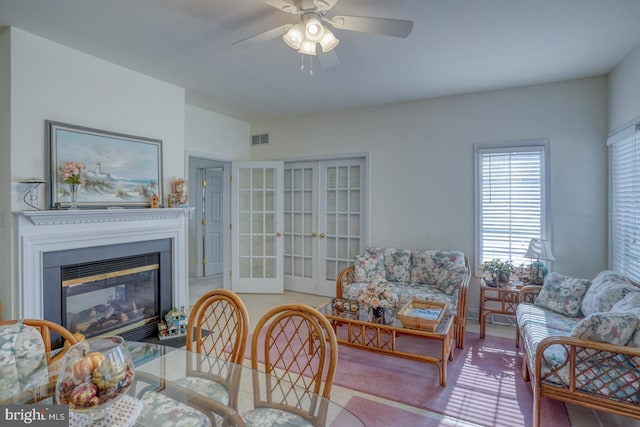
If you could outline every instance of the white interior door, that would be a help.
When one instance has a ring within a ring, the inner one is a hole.
[[[284,289],[313,294],[317,293],[317,254],[318,224],[317,218],[318,202],[317,162],[301,162],[299,163],[286,163],[284,174]]]
[[[319,252],[321,256],[317,258],[319,263],[318,294],[330,296],[335,295],[335,281],[338,274],[341,270],[351,265],[355,256],[359,255],[364,246],[367,234],[364,208],[366,204],[365,159],[349,159],[347,160],[325,161],[321,163],[319,181],[322,188],[319,221]]]
[[[203,228],[203,258],[204,276],[209,276],[223,273],[223,233],[224,229],[222,205],[223,189],[223,170],[220,168],[206,168],[204,171],[204,197],[203,204],[205,205],[204,214],[204,219],[201,225]]]
[[[280,293],[284,292],[283,271],[283,185],[284,167],[283,162],[233,162],[232,173],[232,270],[231,287],[235,292],[246,293]]]
[[[295,162],[285,164],[284,195],[285,224],[284,229],[285,244],[284,265],[285,289],[295,291],[328,296],[335,296],[335,280],[339,271],[350,265],[354,256],[359,254],[366,238],[366,224],[364,206],[366,206],[365,159],[335,160]]]

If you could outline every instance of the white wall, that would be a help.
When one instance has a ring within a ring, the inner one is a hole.
[[[175,178],[184,176],[185,90],[39,37],[16,28],[10,28],[11,61],[11,164],[12,210],[22,210],[21,192],[17,182],[24,178],[33,176],[45,178],[45,120],[51,120],[133,135],[159,139],[163,141],[163,169],[165,190]],[[6,300],[7,286],[12,282],[2,280],[2,299]],[[5,318],[16,315],[14,299],[14,309],[7,311],[5,302]],[[43,192],[40,198],[40,207],[48,207]]]
[[[640,120],[640,45],[638,45],[618,66],[611,74],[609,78],[609,132],[614,133],[632,122]]]
[[[551,216],[555,262],[552,269],[574,276],[591,278],[607,265],[607,161],[605,143],[607,132],[607,78],[593,78],[545,85],[449,97],[328,114],[284,119],[251,124],[251,134],[269,132],[270,144],[251,148],[251,160],[278,159],[369,151],[371,163],[371,245],[376,246],[418,248],[460,248],[473,260],[474,244],[473,144],[478,143],[548,137],[551,142]],[[480,283],[476,278],[471,285],[469,305],[471,313],[477,313]]]
[[[169,161],[169,159],[182,159],[184,155],[184,89],[160,81],[17,29],[12,27],[11,87],[12,93],[12,180],[33,176],[43,177],[45,170],[45,128],[44,123],[46,119],[132,135],[160,139],[163,143],[163,167],[165,188],[175,177],[184,177],[184,162]],[[14,210],[21,210],[19,198],[14,203]]]
[[[0,221],[0,242],[11,242],[11,229],[10,225],[11,215],[11,186],[9,185],[11,174],[10,159],[10,134],[11,130],[10,123],[10,106],[11,102],[10,91],[10,32],[8,28],[0,29],[0,185]],[[0,249],[0,284],[8,284],[0,287],[0,301],[5,306],[10,306],[11,295],[9,286],[12,282],[11,267],[11,244],[1,244]],[[7,308],[3,317],[6,318]],[[2,319],[2,313],[0,313],[0,319]]]
[[[198,153],[211,157],[228,160],[245,160],[249,159],[250,128],[248,123],[228,117],[187,104],[185,110],[186,115],[185,124],[185,147],[187,151]]]

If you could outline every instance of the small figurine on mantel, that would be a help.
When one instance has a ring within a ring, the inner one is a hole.
[[[188,194],[187,183],[184,178],[179,178],[174,181],[174,193],[176,197],[176,207],[187,207],[188,201]]]
[[[159,197],[155,193],[151,196],[150,201],[150,208],[159,208]]]

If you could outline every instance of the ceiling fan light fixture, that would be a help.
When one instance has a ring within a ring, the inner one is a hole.
[[[303,54],[316,56],[316,44],[314,41],[310,41],[305,39],[302,43],[300,47],[299,52]]]
[[[305,26],[305,38],[310,41],[319,42],[322,38],[325,31],[323,26],[318,18],[315,14],[306,14],[303,19]]]
[[[339,44],[339,40],[334,35],[328,28],[326,28],[323,36],[319,43],[320,43],[323,52],[325,53],[329,52],[335,48]]]
[[[304,33],[305,29],[303,23],[298,23],[290,28],[286,34],[282,37],[286,44],[290,47],[297,50],[300,49],[302,43],[304,39]]]

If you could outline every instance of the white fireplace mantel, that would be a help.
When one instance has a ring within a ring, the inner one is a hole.
[[[15,214],[18,250],[16,270],[19,274],[14,280],[14,288],[19,318],[43,318],[43,254],[47,252],[170,238],[172,242],[172,297],[174,306],[188,306],[188,222],[193,213],[193,208],[168,208],[166,209],[115,209],[48,211],[26,211]]]

